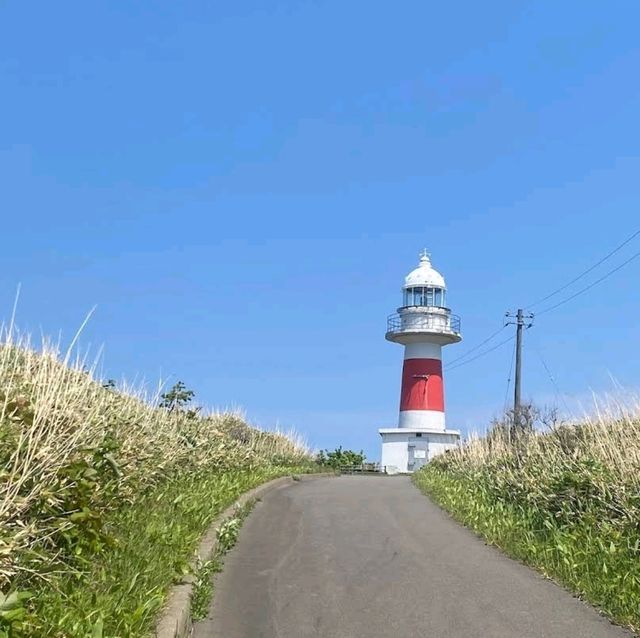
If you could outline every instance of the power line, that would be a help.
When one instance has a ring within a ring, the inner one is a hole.
[[[467,352],[455,358],[447,364],[447,368],[448,367],[468,357],[468,355],[474,352],[490,341],[503,331],[506,326],[507,325],[503,325],[502,327],[493,333],[483,341],[467,351]]]
[[[598,279],[569,297],[554,305],[544,309],[535,315],[539,316],[551,311],[563,305],[589,290],[609,277],[639,257],[640,257],[640,250],[618,266],[605,274],[605,275]]]
[[[568,288],[594,270],[599,266],[606,261],[634,239],[640,234],[640,230],[638,230],[629,237],[599,261],[583,272],[566,284],[555,290],[546,296],[527,306],[524,308],[528,309],[545,301]]]
[[[451,367],[447,366],[444,370],[448,371],[464,366],[490,353],[509,342],[515,339],[515,335],[511,335],[508,339],[502,341],[496,345],[491,348],[481,352],[477,355],[466,361],[457,364]]]
[[[560,390],[555,378],[552,373],[543,356],[540,347],[534,345],[534,349],[540,360],[553,386],[556,393],[556,397],[561,400],[567,412],[567,416],[571,415],[570,414],[570,410],[562,392]]]
[[[518,311],[516,324],[518,328],[517,333],[489,348],[481,351],[474,356],[469,356],[479,350],[501,333],[508,324],[504,325],[465,353],[449,362],[444,370],[451,371],[471,363],[487,355],[517,338],[517,342],[512,353],[504,404],[506,408],[513,372],[514,362],[518,360],[518,369],[521,364],[522,332],[532,326],[524,323],[525,316],[522,309]],[[553,291],[549,294],[526,307],[528,309],[538,305],[550,299],[582,279],[616,254],[624,247],[640,235],[640,229],[633,233],[620,244],[601,259],[567,283]],[[542,310],[535,314],[540,315],[550,312],[576,298],[607,279],[640,256],[640,250],[629,258],[588,285],[566,298]],[[553,385],[557,395],[568,409],[566,402],[546,362],[538,349],[534,348]],[[518,413],[520,400],[520,369],[516,370],[516,387],[514,395],[514,414]]]

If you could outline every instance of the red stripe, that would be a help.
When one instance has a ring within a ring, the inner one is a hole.
[[[437,359],[422,359],[405,359],[403,367],[402,384],[400,411],[413,410],[425,410],[444,411],[444,397],[442,373],[442,362]]]

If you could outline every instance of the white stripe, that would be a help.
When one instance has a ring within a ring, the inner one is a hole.
[[[421,429],[430,429],[445,430],[445,413],[440,411],[428,410],[409,410],[405,411],[400,411],[398,428]]]
[[[404,359],[410,359],[421,358],[442,360],[442,345],[428,342],[420,342],[418,343],[410,343],[405,345]]]

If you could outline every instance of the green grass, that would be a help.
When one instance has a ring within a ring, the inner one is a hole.
[[[638,513],[640,499],[635,476],[630,476],[626,485],[618,485],[618,478],[601,461],[577,454],[574,448],[563,461],[561,455],[539,456],[531,448],[497,454],[477,455],[471,450],[464,450],[439,458],[414,475],[414,483],[455,518],[510,555],[534,567],[598,607],[615,621],[635,629],[640,628],[640,527]]]
[[[213,519],[244,492],[276,476],[314,470],[308,449],[296,435],[263,431],[248,424],[240,413],[205,412],[188,404],[194,394],[178,383],[182,403],[167,404],[166,397],[133,392],[124,385],[104,384],[82,360],[73,360],[71,353],[61,356],[56,346],[45,343],[40,351],[31,348],[29,339],[0,331],[0,637],[59,638],[123,638],[150,635],[171,584],[183,578],[190,568],[196,546]]]
[[[31,623],[24,628],[24,636],[62,637],[91,636],[96,627],[102,627],[102,635],[110,638],[144,636],[150,635],[158,613],[164,603],[169,587],[189,572],[195,549],[212,520],[246,491],[268,480],[291,473],[292,468],[274,467],[222,473],[203,473],[197,476],[190,475],[174,480],[142,497],[136,504],[115,513],[107,525],[113,533],[113,544],[92,559],[89,570],[76,575],[64,574],[39,590],[34,598]],[[237,529],[232,534],[227,524],[227,532],[220,549],[226,549],[237,534]],[[206,603],[199,591],[200,606]]]

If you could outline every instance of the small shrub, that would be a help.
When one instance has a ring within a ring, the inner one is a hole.
[[[365,461],[366,457],[363,451],[357,452],[350,450],[345,450],[340,446],[333,451],[325,450],[321,450],[317,455],[315,461],[318,466],[329,467],[336,469],[346,466],[355,466],[362,465]]]

